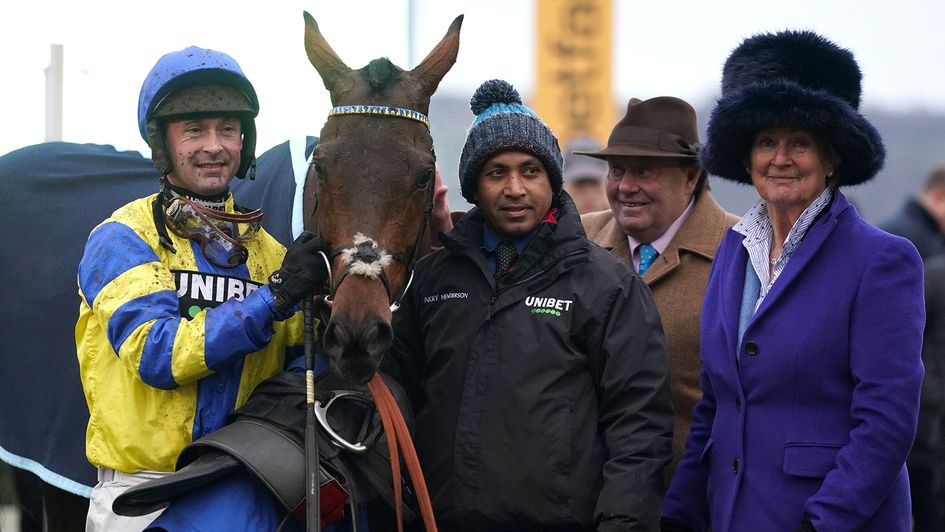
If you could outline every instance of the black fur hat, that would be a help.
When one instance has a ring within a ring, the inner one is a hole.
[[[810,31],[785,31],[775,34],[755,35],[742,42],[727,59],[723,70],[722,95],[710,117],[707,130],[707,141],[701,153],[702,166],[710,173],[730,180],[751,184],[751,176],[745,171],[748,152],[757,132],[766,127],[805,128],[829,143],[841,160],[834,173],[839,186],[860,184],[872,178],[884,166],[885,150],[880,134],[858,111],[861,94],[861,73],[852,53]]]

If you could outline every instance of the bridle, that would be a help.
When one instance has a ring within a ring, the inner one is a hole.
[[[408,255],[387,250],[376,241],[359,232],[354,237],[353,244],[330,249],[330,253],[319,252],[326,264],[330,286],[329,294],[323,298],[323,303],[330,308],[338,289],[349,275],[357,275],[372,279],[378,279],[383,283],[389,299],[391,313],[395,312],[401,307],[402,299],[411,285],[414,275],[414,267],[423,237],[432,217],[435,188],[435,181],[431,180],[428,186],[428,194],[423,220],[413,246]],[[327,117],[358,114],[383,117],[387,116],[417,121],[429,128],[429,119],[423,114],[417,111],[394,107],[375,105],[346,105],[333,107]],[[406,282],[402,283],[401,288],[395,297],[385,269],[395,260],[404,265]],[[344,265],[341,277],[335,284],[332,268],[332,261],[340,256]],[[314,190],[315,207],[313,213],[317,212],[319,191],[317,178]],[[309,173],[315,162],[313,152]]]
[[[423,221],[409,255],[388,251],[376,241],[358,232],[350,245],[334,248],[327,253],[319,252],[326,264],[330,287],[328,296],[323,297],[324,308],[330,309],[338,289],[350,274],[381,280],[387,292],[392,313],[400,309],[402,299],[411,285],[414,275],[414,267],[424,234],[431,220],[435,193],[435,178],[428,184],[428,194]],[[403,531],[402,499],[399,448],[403,451],[410,478],[414,486],[426,530],[436,532],[437,528],[428,491],[411,438],[400,410],[383,380],[375,373],[368,386],[382,420],[384,430],[388,437],[388,451],[390,456],[398,530]],[[307,411],[306,438],[306,468],[307,482],[311,487],[306,492],[307,530],[320,531],[320,487],[317,496],[313,488],[317,482],[319,451],[314,435],[314,422],[322,407],[314,398],[314,335],[312,299],[305,303],[304,316],[305,328],[306,388]],[[429,121],[425,115],[414,110],[372,105],[335,106],[329,113],[329,118],[340,115],[361,114],[398,117],[421,122],[429,129]],[[404,264],[406,280],[395,298],[385,269],[395,260]],[[331,264],[336,257],[341,257],[344,269],[340,279],[335,284]],[[337,444],[343,440],[323,421],[323,425]],[[318,207],[318,178],[314,187],[314,215]],[[363,452],[363,446],[350,444],[345,447],[354,452]],[[314,170],[314,151],[308,174]]]

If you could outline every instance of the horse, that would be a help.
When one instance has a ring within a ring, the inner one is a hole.
[[[431,233],[428,229],[433,200],[435,154],[427,117],[431,95],[457,59],[462,14],[455,19],[442,39],[418,66],[407,72],[385,58],[375,59],[361,69],[352,70],[338,57],[319,30],[315,20],[305,12],[305,47],[309,60],[323,80],[333,107],[319,137],[307,179],[303,218],[306,229],[317,233],[335,246],[326,258],[331,272],[328,303],[331,315],[323,334],[323,349],[333,370],[347,382],[363,384],[373,376],[393,338],[390,320],[411,280],[415,261],[430,247]]]

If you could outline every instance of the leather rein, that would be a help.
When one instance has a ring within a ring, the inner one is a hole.
[[[411,251],[406,255],[386,250],[376,241],[357,232],[352,244],[331,249],[328,255],[319,251],[326,264],[330,286],[329,295],[323,298],[323,303],[330,309],[338,289],[349,275],[358,275],[381,280],[388,295],[391,313],[396,312],[401,306],[401,301],[412,283],[415,265],[424,234],[431,221],[434,200],[435,180],[431,180],[423,220]],[[437,528],[427,487],[412,440],[400,409],[382,378],[375,373],[368,385],[380,416],[387,438],[392,474],[398,531],[403,532],[403,500],[400,467],[400,451],[404,456],[404,460],[417,497],[426,531],[435,532]],[[329,117],[354,114],[397,117],[417,121],[429,128],[429,119],[424,115],[414,110],[374,105],[348,105],[335,107],[329,113]],[[396,260],[405,266],[405,280],[395,298],[385,268]],[[335,284],[331,265],[333,260],[341,256],[344,267],[341,277]],[[310,376],[306,386],[311,404],[308,409],[315,411],[314,387]],[[316,497],[307,497],[309,514],[320,515],[314,508]],[[314,212],[318,209],[318,180],[316,179]],[[309,172],[315,164],[314,153]],[[311,312],[311,305],[305,311]]]

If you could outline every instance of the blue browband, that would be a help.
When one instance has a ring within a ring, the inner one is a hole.
[[[410,119],[421,123],[429,128],[430,126],[428,117],[417,111],[401,108],[377,105],[345,105],[332,108],[328,114],[329,117],[341,115],[369,115],[392,116]]]

